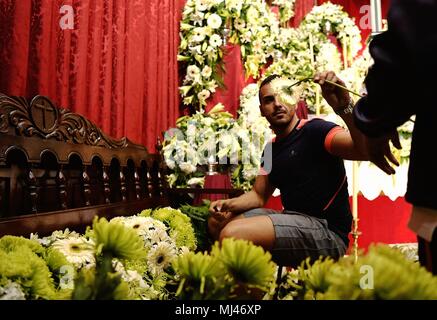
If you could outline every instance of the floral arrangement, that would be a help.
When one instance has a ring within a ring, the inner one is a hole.
[[[327,2],[319,6],[315,6],[305,17],[301,24],[300,28],[303,28],[308,34],[312,34],[314,43],[322,43],[326,42],[326,36],[331,34],[338,38],[342,44],[342,46],[347,46],[348,61],[352,61],[361,49],[362,48],[360,31],[353,20],[343,10],[342,6]]]
[[[186,75],[180,90],[185,105],[193,105],[200,111],[206,105],[206,101],[219,85],[223,85],[221,75],[223,71],[221,67],[224,53],[222,47],[224,38],[229,37],[229,42],[241,45],[241,54],[245,63],[246,75],[257,77],[261,66],[267,62],[267,57],[273,53],[272,45],[275,41],[274,30],[278,29],[278,22],[263,0],[188,0],[185,6],[180,27],[181,33],[181,39],[179,49],[178,60],[186,64]]]
[[[272,0],[272,4],[278,7],[280,16],[279,21],[283,24],[288,22],[295,14],[294,10],[295,4],[295,0]]]
[[[342,257],[336,262],[329,258],[314,261],[306,260],[297,269],[289,271],[280,279],[275,279],[279,268],[271,259],[270,253],[246,240],[225,239],[220,243],[216,243],[207,251],[198,251],[193,239],[191,220],[178,209],[168,208],[147,209],[135,216],[116,217],[109,221],[96,218],[84,235],[68,231],[57,231],[48,237],[41,238],[32,234],[32,239],[10,236],[0,237],[0,300],[49,299],[192,299],[200,300],[217,299],[273,299],[276,291],[279,299],[437,299],[437,278],[420,266],[417,261],[417,247],[407,249],[378,245],[370,247],[367,254],[359,254],[357,261],[351,256]],[[191,216],[208,218],[206,213],[194,213],[191,206]],[[93,259],[89,259],[91,242],[93,247]],[[85,244],[76,242],[80,238],[86,240]],[[185,228],[185,236],[178,237]],[[65,250],[70,239],[70,250]],[[80,250],[85,258],[80,260]],[[62,239],[64,246],[58,245]]]
[[[252,112],[252,119],[241,117],[237,120],[233,119],[232,115],[223,111],[223,105],[219,104],[207,113],[197,112],[192,116],[183,116],[177,120],[175,129],[171,129],[165,133],[162,152],[167,166],[173,172],[167,175],[169,186],[184,187],[190,186],[203,185],[205,173],[199,167],[213,163],[217,163],[225,167],[230,167],[231,178],[234,187],[249,190],[260,166],[261,155],[265,144],[268,140],[271,132],[266,121],[260,116],[259,111],[253,111],[259,108],[259,104],[247,110],[247,104],[243,97],[242,107],[239,112],[241,116]],[[242,95],[246,95],[244,89]]]
[[[316,260],[313,264],[306,260],[296,271],[286,274],[286,281],[283,285],[281,298],[286,299],[331,300],[336,299],[348,300],[365,299],[387,300],[410,299],[437,299],[437,278],[427,271],[417,263],[405,258],[404,254],[400,250],[384,245],[373,245],[369,249],[367,254],[359,256],[356,264],[353,256],[343,257],[337,263],[329,258]]]

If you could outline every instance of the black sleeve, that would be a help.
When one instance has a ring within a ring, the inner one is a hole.
[[[357,127],[368,136],[379,136],[391,131],[409,119],[412,115],[417,113],[422,108],[430,107],[431,93],[435,90],[432,79],[437,69],[435,58],[437,50],[437,0],[393,0],[388,17],[388,31],[374,37],[370,45],[370,52],[375,64],[370,68],[365,81],[368,95],[359,100],[354,110],[354,119]]]
[[[307,125],[310,130],[311,137],[311,141],[314,146],[317,146],[317,150],[319,150],[326,151],[325,146],[325,141],[326,137],[331,130],[336,127],[338,127],[338,125],[332,122],[323,120],[324,119],[315,119],[310,121],[309,121]]]

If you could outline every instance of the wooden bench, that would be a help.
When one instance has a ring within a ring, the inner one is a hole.
[[[165,176],[166,168],[160,154],[150,154],[144,146],[133,143],[126,138],[117,140],[108,136],[92,122],[80,115],[58,107],[48,97],[36,96],[30,100],[20,97],[11,97],[0,93],[0,237],[7,234],[28,236],[36,232],[42,236],[67,228],[81,232],[90,224],[96,215],[109,218],[116,216],[137,214],[143,209],[169,205],[176,207],[181,204],[190,202],[189,194],[227,194],[231,197],[240,195],[243,190],[233,189],[172,189],[167,187]],[[162,148],[158,138],[157,151]]]
[[[106,135],[93,123],[84,117],[68,110],[59,108],[47,97],[37,96],[30,100],[20,97],[11,97],[0,93],[0,236],[10,234],[27,236],[34,231],[43,236],[49,234],[54,230],[68,228],[82,232],[85,226],[91,224],[95,215],[109,217],[135,214],[146,208],[169,205],[169,201],[166,192],[165,180],[162,173],[162,162],[159,154],[150,154],[144,146],[133,143],[126,138],[116,140]]]

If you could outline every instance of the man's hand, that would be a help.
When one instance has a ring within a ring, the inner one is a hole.
[[[349,93],[345,90],[339,87],[329,83],[325,81],[327,80],[336,83],[340,85],[345,86],[344,82],[336,76],[334,72],[330,71],[327,72],[317,73],[314,78],[314,81],[320,85],[322,90],[322,95],[324,98],[333,109],[334,111],[338,111],[340,109],[344,107],[349,103],[351,99]]]
[[[399,136],[397,130],[394,130],[393,132],[384,136],[376,138],[365,137],[365,145],[370,161],[374,163],[377,166],[386,173],[390,175],[396,172],[387,160],[399,167],[399,163],[391,152],[389,141],[392,141],[393,145],[398,149],[402,148],[399,140]]]
[[[222,221],[231,217],[232,216],[232,212],[230,212],[230,199],[225,199],[227,200],[219,200],[211,202],[210,205],[209,211],[212,217],[213,217],[219,221]]]

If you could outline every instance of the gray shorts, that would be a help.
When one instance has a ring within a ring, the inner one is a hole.
[[[262,215],[269,216],[273,224],[275,232],[275,243],[273,249],[270,251],[273,259],[278,265],[295,267],[299,266],[302,261],[309,257],[313,261],[317,260],[320,256],[329,256],[335,259],[339,258],[345,254],[347,247],[343,240],[334,232],[329,229],[326,219],[321,219],[297,212],[289,211],[280,211],[269,209],[260,208],[248,211],[243,214],[246,218]]]

